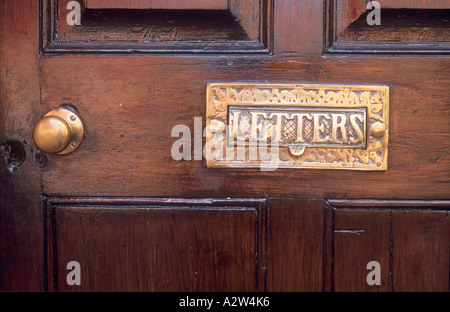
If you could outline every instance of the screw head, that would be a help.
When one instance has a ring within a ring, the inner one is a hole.
[[[371,135],[376,138],[380,138],[384,137],[386,129],[386,127],[383,123],[379,122],[377,122],[373,124],[370,129]]]

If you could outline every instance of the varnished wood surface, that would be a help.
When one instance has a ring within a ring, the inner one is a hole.
[[[323,48],[323,33],[317,30],[323,29],[324,18],[316,12],[323,12],[324,8],[324,1],[319,1],[298,0],[296,1],[274,1],[274,47],[275,53],[293,53],[320,54]]]
[[[42,211],[39,169],[36,165],[34,145],[31,138],[31,125],[39,119],[39,78],[38,71],[39,65],[38,54],[39,42],[38,1],[16,0],[6,0],[0,2],[0,291],[31,291],[44,289],[43,270],[44,261],[43,252]],[[16,147],[23,151],[23,163],[18,167],[8,161],[9,157],[14,150],[8,150],[9,141],[16,141]],[[6,149],[11,154],[5,155]]]
[[[450,63],[446,57],[311,57],[307,58],[289,57],[159,57],[124,57],[69,56],[62,58],[44,57],[41,64],[42,106],[43,113],[63,103],[72,103],[79,111],[86,125],[87,135],[82,147],[75,153],[66,157],[49,156],[47,167],[43,169],[43,193],[56,195],[103,196],[126,196],[237,197],[292,194],[302,197],[338,199],[343,198],[406,199],[447,199],[450,190],[448,172],[450,164],[449,147],[448,98],[442,87],[449,84],[448,70]],[[179,124],[186,125],[194,132],[194,117],[205,117],[206,83],[211,82],[261,81],[265,81],[374,84],[390,86],[390,137],[387,172],[364,172],[321,170],[277,170],[273,172],[262,172],[258,170],[217,170],[207,169],[204,161],[174,161],[171,156],[171,146],[178,138],[171,138],[172,128]]]
[[[380,203],[376,208],[365,206],[346,208],[333,207],[321,200],[306,200],[291,198],[247,199],[193,199],[119,198],[49,198],[47,203],[47,254],[49,290],[80,291],[98,290],[129,291],[208,291],[212,290],[290,292],[330,291],[361,292],[448,291],[449,245],[448,210],[443,206],[437,208],[424,201],[421,208],[389,207],[396,202]],[[68,286],[65,280],[68,272],[65,266],[74,259],[81,264],[82,286]],[[374,260],[380,264],[380,285],[367,285],[367,277],[372,270],[366,266]]]
[[[442,292],[449,292],[449,267],[450,251],[448,211],[419,211],[392,211],[393,256],[394,290],[400,292],[433,292],[437,291]]]
[[[70,0],[61,0],[57,2],[50,0],[42,0],[43,49],[44,53],[66,53],[70,51],[74,53],[128,53],[134,51],[140,51],[146,53],[247,53],[268,53],[271,21],[272,17],[271,4],[270,0],[229,0],[228,10],[204,10],[200,9],[186,10],[169,9],[163,10],[139,9],[86,9],[84,3],[80,3],[81,18],[80,25],[73,27],[66,22],[67,6]]]
[[[228,7],[228,0],[87,0],[87,8],[113,8],[140,9],[144,8],[161,9],[199,9],[222,10],[226,10]]]
[[[448,216],[449,202],[431,203],[424,202],[408,207],[400,202],[360,202],[358,207],[357,201],[345,203],[341,201],[334,204],[332,200],[329,212],[329,229],[325,239],[328,243],[326,250],[325,272],[330,276],[323,281],[331,291],[355,291],[414,292],[421,291],[432,292],[448,292],[450,283],[448,278],[450,245]],[[366,281],[367,275],[373,270],[366,267],[370,261],[377,261],[380,265],[380,285],[369,286]]]
[[[210,41],[230,40],[241,41],[249,40],[247,33],[239,24],[231,13],[224,11],[211,11],[198,10],[186,12],[182,11],[163,11],[115,10],[103,12],[91,9],[84,14],[82,23],[78,28],[68,27],[62,28],[59,34],[61,40],[68,41],[88,41],[86,40],[105,42],[123,41],[138,42],[142,45],[149,42],[158,42],[162,41],[169,42]]]
[[[317,292],[322,291],[323,283],[322,267],[323,259],[323,250],[324,202],[320,200],[271,199],[268,203],[270,211],[269,216],[269,249],[268,268],[268,291],[275,292]]]
[[[380,3],[382,8],[410,9],[448,9],[450,6],[450,0],[381,0]]]
[[[346,41],[362,42],[366,41],[379,42],[446,42],[450,35],[450,23],[447,18],[450,13],[450,9],[444,10],[423,10],[387,10],[383,11],[383,21],[381,25],[375,28],[367,24],[367,14],[362,14],[359,18],[349,25],[347,29],[339,35],[339,40]]]
[[[378,291],[387,292],[392,291],[390,255],[390,215],[388,210],[381,210],[375,211],[351,209],[353,210],[336,210],[334,218],[334,280],[333,287],[335,292],[365,292]],[[368,285],[366,280],[367,275],[372,271],[367,269],[367,264],[373,261],[377,261],[380,265],[380,285],[374,286]]]
[[[370,26],[367,19],[374,18],[372,10],[368,10],[365,2],[356,0],[342,1],[328,0],[327,5],[327,16],[326,31],[327,51],[331,53],[366,53],[371,54],[380,53],[390,55],[399,54],[448,54],[450,50],[448,39],[448,25],[449,6],[447,0],[439,1],[387,1],[381,2],[381,14],[377,17],[381,18],[381,25]]]
[[[118,202],[114,200],[107,200],[96,202],[80,199],[72,200],[72,205],[63,204],[57,199],[52,201],[48,216],[54,230],[49,238],[49,281],[55,280],[55,290],[66,291],[185,291],[189,292],[202,291],[264,291],[266,282],[265,273],[266,237],[266,207],[263,200],[217,200],[212,202],[208,200],[184,200],[169,202],[152,200],[130,201],[128,206],[124,204],[117,206]],[[82,280],[80,286],[70,286],[66,283],[67,263],[74,260],[80,263]]]
[[[352,43],[355,54],[324,55],[324,9],[322,1],[277,1],[264,12],[275,17],[262,22],[260,31],[248,30],[259,21],[247,6],[239,5],[241,12],[232,12],[252,39],[245,44],[268,45],[262,54],[237,55],[243,51],[238,42],[201,43],[201,49],[172,50],[174,45],[161,42],[165,55],[133,48],[125,49],[124,43],[113,42],[113,49],[73,42],[71,49],[39,53],[39,3],[26,0],[7,0],[0,3],[0,251],[0,290],[143,290],[320,291],[361,290],[402,291],[419,290],[449,291],[449,142],[448,57],[427,54],[424,42],[415,42],[408,56],[391,55],[378,56]],[[264,173],[258,170],[208,170],[204,161],[174,161],[170,153],[172,144],[179,138],[171,138],[172,127],[184,123],[194,132],[194,117],[205,117],[207,82],[270,82],[386,85],[390,87],[390,136],[388,172],[363,172],[320,170],[279,170]],[[36,150],[31,137],[32,127],[44,113],[63,104],[70,104],[78,110],[86,127],[86,138],[76,153],[63,157],[43,154]],[[365,279],[367,261],[380,259],[383,282],[379,289],[368,289]],[[82,267],[82,286],[78,289],[66,285],[67,261],[79,261]],[[355,12],[347,12],[342,21],[350,21]],[[62,7],[59,15],[63,23],[67,10]],[[215,55],[205,55],[208,48],[214,49]],[[4,154],[13,145],[13,156]],[[24,156],[19,166],[16,162],[20,155]],[[42,36],[44,46],[49,38]]]

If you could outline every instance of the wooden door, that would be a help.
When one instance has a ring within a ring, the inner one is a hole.
[[[448,1],[379,1],[381,12],[373,2],[321,0],[145,1],[4,0],[0,4],[0,155],[0,290],[74,291],[289,291],[449,291],[450,140],[448,87],[450,83]],[[206,125],[207,85],[211,83],[358,85],[379,85],[389,87],[389,137],[387,170],[373,171],[289,168],[266,171],[249,168],[210,168],[196,146],[206,144],[202,132]],[[33,142],[33,126],[48,112],[62,106],[78,114],[85,128],[83,142],[73,153],[62,156],[42,152]],[[175,160],[171,152],[181,133],[172,130],[178,125],[191,132],[184,145],[189,147],[190,159]],[[373,24],[378,16],[382,25]]]

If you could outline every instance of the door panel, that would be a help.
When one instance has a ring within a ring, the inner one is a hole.
[[[371,5],[372,3],[358,0],[344,1],[328,0],[327,30],[328,52],[333,53],[407,53],[448,54],[450,49],[449,40],[449,23],[446,17],[449,15],[450,1],[446,0],[438,1],[377,1],[378,5]]]
[[[372,211],[351,209],[353,210],[336,210],[334,216],[334,291],[340,292],[357,291],[355,292],[384,291],[391,291],[392,287],[390,271],[390,212],[387,210]],[[380,277],[380,284],[377,288],[368,284],[366,280],[368,274],[367,265],[373,261],[377,261],[380,265],[381,272]]]
[[[113,1],[123,9],[109,10],[102,1],[87,0],[95,9],[80,1],[81,26],[67,23],[69,0],[2,0],[0,7],[0,290],[99,291],[395,291],[423,290],[448,291],[449,285],[450,128],[448,91],[449,79],[448,21],[442,18],[447,1],[417,1],[414,9],[404,9],[411,1],[386,1],[379,29],[366,24],[366,1],[222,0],[223,10],[183,10],[179,0],[172,9],[129,8],[138,1]],[[376,172],[288,169],[263,172],[258,169],[210,169],[205,160],[195,157],[205,144],[206,88],[208,83],[379,85],[390,87],[388,170]],[[42,115],[60,106],[76,111],[85,126],[85,136],[77,151],[64,156],[43,153],[32,140],[33,127]],[[180,136],[173,130],[177,125],[186,128],[191,160],[176,161],[170,151]],[[367,264],[372,261],[380,262],[381,285],[369,285]],[[68,263],[75,260],[81,267],[81,285],[70,285]]]
[[[306,196],[314,198],[341,198],[446,199],[449,193],[447,169],[450,165],[447,142],[450,133],[447,110],[448,96],[436,88],[437,84],[444,85],[450,82],[444,68],[448,67],[446,59],[437,57],[431,58],[416,57],[400,58],[393,62],[388,58],[359,57],[343,59],[332,57],[259,57],[234,58],[212,57],[198,57],[176,58],[160,56],[139,58],[126,56],[114,57],[69,56],[62,58],[44,58],[41,63],[43,111],[47,111],[63,103],[72,103],[79,111],[86,124],[88,134],[82,148],[65,158],[49,155],[47,170],[43,171],[44,192],[48,194],[92,196],[113,196],[117,194],[133,196],[154,196],[263,197],[264,193]],[[304,170],[291,172],[283,169],[264,173],[258,170],[218,170],[206,169],[206,160],[176,161],[171,157],[171,147],[181,136],[172,137],[172,129],[178,125],[186,125],[191,131],[191,142],[194,150],[194,117],[202,118],[202,130],[205,125],[206,83],[213,81],[254,81],[263,76],[265,80],[295,82],[300,80],[327,83],[383,84],[395,86],[391,91],[390,136],[388,172],[347,172],[328,170]],[[429,129],[429,119],[437,126]],[[202,187],[192,187],[193,183]]]
[[[394,289],[397,291],[407,291],[411,292],[424,291],[434,291],[447,292],[449,289],[449,255],[450,242],[448,236],[449,231],[448,224],[448,211],[415,211],[392,211],[392,217],[393,253]]]
[[[181,0],[86,0],[86,7],[91,9],[96,8],[113,8],[136,9],[144,9],[142,8],[151,9],[199,9],[220,10],[224,10],[228,8],[228,0]]]
[[[403,201],[340,201],[330,201],[331,216],[330,246],[327,251],[328,261],[332,262],[331,269],[331,283],[330,288],[335,291],[382,291],[411,292],[424,291],[447,292],[449,288],[449,280],[448,275],[450,246],[448,220],[449,202]],[[379,262],[379,278],[380,285],[368,285],[366,278],[372,279],[374,267],[367,265],[373,261]]]
[[[48,215],[49,231],[48,246],[50,263],[54,262],[54,267],[48,269],[49,280],[54,282],[55,291],[181,291],[185,292],[200,291],[237,291],[244,292],[265,290],[265,276],[266,216],[264,200],[237,201],[233,200],[178,200],[168,201],[152,199],[132,199],[124,200],[100,199],[59,199],[49,200]],[[66,279],[70,271],[65,268],[72,261],[78,262],[81,268],[81,285],[68,285]]]
[[[270,222],[269,229],[269,244],[268,248],[270,251],[268,261],[268,291],[275,292],[293,292],[308,291],[315,292],[322,291],[323,287],[323,266],[322,268],[324,246],[323,242],[324,236],[324,200],[316,200],[275,199],[270,199],[268,204],[270,211],[269,218]]]
[[[40,0],[42,4],[42,50],[45,55],[60,54],[114,54],[119,53],[132,54],[136,53],[143,54],[161,53],[173,55],[179,53],[197,54],[201,53],[210,54],[247,53],[266,54],[270,53],[272,16],[271,0],[229,0],[226,9],[218,10],[178,10],[175,4],[181,5],[182,2],[176,1],[170,2],[175,5],[170,9],[165,10],[144,8],[136,9],[87,8],[84,2],[79,2],[80,19],[78,25],[72,25],[67,22],[71,0]],[[182,1],[186,4],[193,5],[191,1]],[[169,4],[162,1],[158,3]]]

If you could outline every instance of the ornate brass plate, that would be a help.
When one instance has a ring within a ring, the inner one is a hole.
[[[388,143],[389,87],[378,86],[283,84],[215,84],[208,84],[207,93],[206,143],[207,167],[212,168],[247,168],[271,166],[276,162],[276,168],[350,169],[355,170],[387,170]]]

